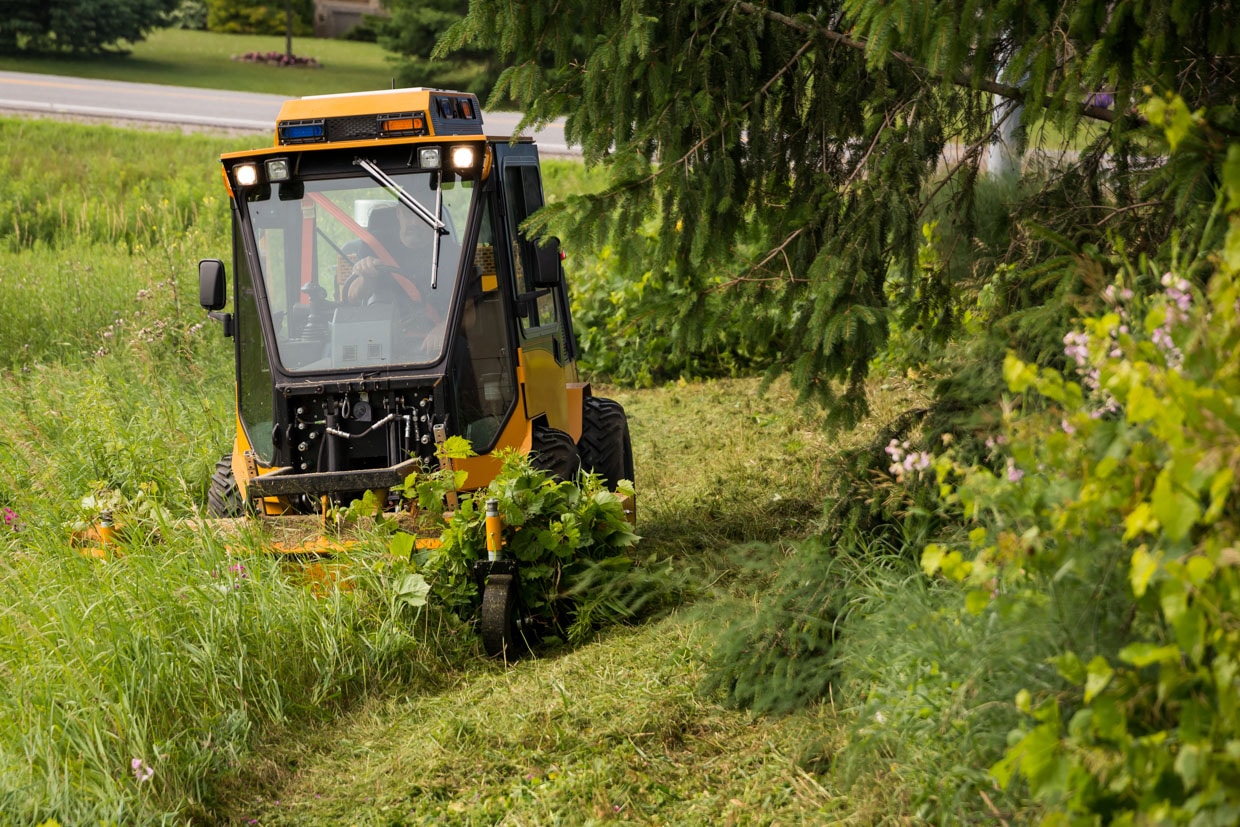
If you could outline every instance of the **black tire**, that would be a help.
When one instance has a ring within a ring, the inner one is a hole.
[[[211,478],[208,494],[208,510],[211,515],[216,517],[233,518],[242,516],[246,509],[234,476],[231,463],[231,455],[226,455],[217,462]]]
[[[563,480],[570,481],[575,479],[581,467],[581,458],[577,446],[566,432],[545,426],[535,425],[530,452],[531,463],[534,468],[546,471]]]
[[[508,574],[493,574],[488,577],[483,593],[480,618],[480,629],[484,650],[488,656],[506,661],[513,661],[526,651],[525,641],[517,626],[518,588],[513,576]]]
[[[622,406],[613,400],[591,396],[585,398],[583,404],[582,433],[578,446],[582,468],[592,471],[601,477],[608,489],[614,490],[620,479],[634,480],[633,457],[626,414]]]

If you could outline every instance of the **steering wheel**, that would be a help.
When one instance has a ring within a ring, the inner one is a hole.
[[[396,284],[415,305],[424,309],[434,323],[439,323],[443,321],[442,313],[432,304],[423,300],[422,294],[412,281],[390,265],[380,263],[373,266],[377,276],[381,278],[387,278]],[[354,283],[363,277],[361,273],[354,272],[346,280],[342,288],[342,295],[347,299],[350,290]]]

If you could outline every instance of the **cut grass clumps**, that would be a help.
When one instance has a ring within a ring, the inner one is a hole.
[[[829,709],[778,720],[756,720],[748,713],[722,709],[695,691],[701,676],[702,626],[695,618],[677,615],[635,629],[611,630],[588,646],[553,658],[465,673],[447,692],[403,695],[370,701],[332,727],[308,734],[295,756],[283,755],[283,775],[239,777],[223,815],[230,823],[275,825],[566,824],[834,824],[847,815],[847,802],[832,795],[796,765],[799,744],[833,726]]]

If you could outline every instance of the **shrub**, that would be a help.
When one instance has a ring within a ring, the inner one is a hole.
[[[531,616],[553,625],[562,620],[562,599],[573,591],[575,578],[587,572],[597,581],[600,570],[587,566],[588,561],[605,561],[617,575],[627,572],[632,562],[624,555],[639,539],[625,515],[621,497],[607,489],[597,475],[585,473],[576,481],[561,480],[532,465],[530,457],[513,451],[503,453],[501,470],[486,488],[461,496],[442,533],[440,547],[417,555],[418,569],[424,572],[437,599],[446,608],[466,615],[476,609],[480,595],[472,564],[487,557],[485,516],[487,499],[497,499],[505,528],[503,539],[505,556],[520,562],[520,588],[524,608]],[[443,516],[447,492],[464,482],[449,470],[409,476],[403,490],[423,509]],[[579,640],[589,633],[589,610],[567,629],[570,639]],[[445,455],[467,456],[467,441],[453,437],[445,447]],[[621,480],[621,491],[633,495],[632,485]]]
[[[1008,358],[1003,369],[1008,386],[1019,400],[1008,409],[1005,459],[999,472],[939,459],[936,468],[944,496],[976,524],[966,548],[937,544],[926,547],[922,567],[968,584],[965,609],[1003,624],[1014,613],[1073,607],[1093,620],[1065,642],[1053,661],[1065,685],[1057,692],[1020,692],[1016,705],[1029,716],[992,772],[1005,785],[1020,777],[1054,809],[1044,824],[1233,823],[1240,815],[1240,767],[1234,746],[1240,739],[1240,637],[1235,632],[1240,601],[1240,508],[1236,480],[1240,443],[1240,379],[1235,360],[1240,333],[1240,145],[1227,151],[1214,221],[1230,212],[1230,229],[1221,251],[1207,258],[1217,269],[1203,293],[1181,275],[1202,263],[1182,257],[1160,279],[1163,291],[1146,302],[1131,287],[1141,270],[1130,270],[1104,295],[1109,306],[1064,338],[1065,352],[1076,376]],[[1158,102],[1146,112],[1157,123],[1168,115],[1170,143],[1201,124],[1176,102]]]

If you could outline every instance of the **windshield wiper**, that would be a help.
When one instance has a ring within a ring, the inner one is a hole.
[[[363,169],[374,181],[394,195],[398,201],[422,220],[434,231],[434,240],[431,267],[431,288],[437,290],[440,237],[448,232],[442,217],[442,188],[440,180],[436,182],[436,207],[433,213],[419,202],[395,180],[373,162],[364,158],[358,157],[352,162]]]

